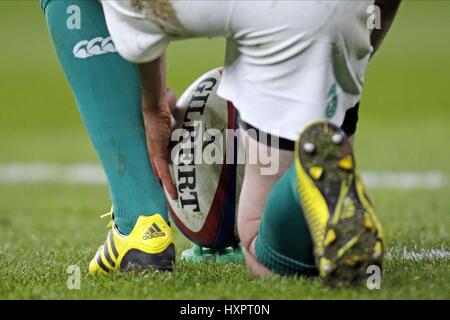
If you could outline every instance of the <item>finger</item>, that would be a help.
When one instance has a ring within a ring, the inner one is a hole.
[[[174,200],[178,198],[177,190],[174,184],[171,176],[170,173],[168,164],[166,160],[160,159],[161,160],[156,163],[158,174],[164,186],[172,199]]]
[[[176,102],[177,102],[175,94],[169,89],[167,89],[166,96],[167,102],[169,106],[169,110],[170,108],[171,112],[173,112],[176,106]]]

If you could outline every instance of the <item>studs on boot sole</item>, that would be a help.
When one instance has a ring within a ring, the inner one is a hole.
[[[327,233],[324,240],[324,245],[327,246],[328,246],[333,243],[336,239],[336,234],[334,230],[332,229],[330,229]]]
[[[309,169],[309,172],[311,176],[314,180],[319,180],[321,177],[323,173],[324,169],[322,167],[318,166],[314,166]]]
[[[369,214],[365,214],[364,217],[363,224],[366,229],[370,231],[372,231],[374,227],[374,225],[371,218],[367,215]]]
[[[334,270],[336,269],[336,265],[330,260],[324,257],[323,256],[320,260],[319,265],[320,263],[320,275],[323,277],[325,277]]]
[[[315,150],[315,145],[312,143],[308,142],[303,145],[303,147],[304,151],[308,153],[308,154],[312,154]]]
[[[341,144],[344,139],[344,136],[342,134],[336,133],[338,134],[334,134],[331,139],[333,143],[337,145]]]
[[[374,252],[372,256],[373,258],[377,260],[378,259],[382,256],[383,250],[382,244],[381,241],[377,241],[374,248]]]
[[[342,169],[347,170],[349,170],[353,168],[353,159],[351,155],[349,155],[343,158],[338,162],[338,166]]]

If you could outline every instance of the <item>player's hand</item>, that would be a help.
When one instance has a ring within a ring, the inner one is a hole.
[[[147,146],[150,158],[154,169],[161,180],[164,187],[173,200],[177,198],[177,190],[170,175],[169,166],[169,146],[172,130],[171,126],[172,112],[176,104],[176,100],[175,96],[171,90],[167,90],[165,96],[161,101],[159,106],[158,111],[144,111],[143,114],[146,134]]]

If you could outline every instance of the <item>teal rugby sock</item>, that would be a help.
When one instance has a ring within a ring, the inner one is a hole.
[[[298,193],[295,165],[293,164],[284,174],[274,186],[271,191],[266,201],[263,215],[261,220],[258,237],[256,241],[255,249],[258,260],[270,270],[275,273],[282,275],[315,275],[317,271],[314,263],[313,246],[308,226],[303,211]]]
[[[114,210],[115,222],[123,234],[130,234],[139,215],[161,214],[167,221],[166,200],[162,189],[154,174],[148,157],[141,108],[140,82],[137,67],[121,58],[115,51],[107,29],[101,4],[94,0],[42,0],[41,5],[44,10],[51,37],[61,65],[72,88],[80,113],[107,177]]]

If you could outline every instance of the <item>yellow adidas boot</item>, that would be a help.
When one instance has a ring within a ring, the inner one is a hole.
[[[295,161],[299,193],[314,245],[316,263],[321,277],[331,286],[345,285],[363,282],[367,277],[367,269],[371,264],[381,267],[384,251],[382,227],[368,198],[360,177],[356,170],[352,145],[349,139],[341,129],[325,121],[315,123],[305,128],[296,144]]]
[[[127,271],[141,271],[147,269],[152,269],[166,271],[171,271],[175,260],[175,248],[173,242],[173,236],[171,228],[159,213],[151,216],[140,216],[137,221],[131,233],[126,236],[121,234],[113,222],[111,229],[108,234],[106,242],[99,248],[96,254],[89,264],[89,272],[93,274],[98,273],[108,273],[114,270]]]

